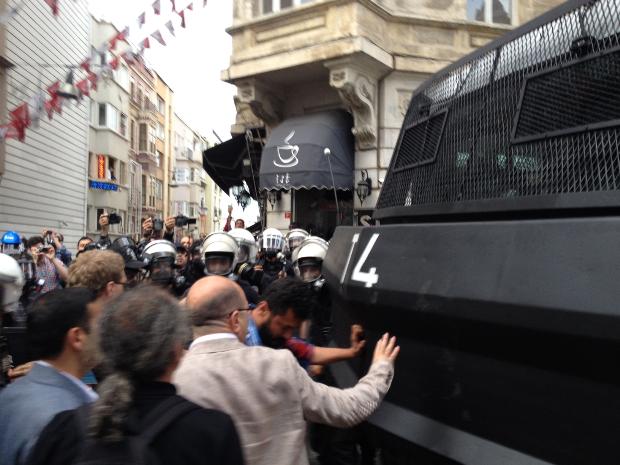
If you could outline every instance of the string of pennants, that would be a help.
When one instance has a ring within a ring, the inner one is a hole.
[[[54,114],[62,115],[62,111],[64,98],[59,93],[61,86],[61,81],[55,81],[44,90],[40,89],[38,93],[22,103],[9,112],[9,124],[0,125],[0,140],[11,138],[24,142],[27,129],[31,127],[38,128],[42,115],[47,114],[49,121],[53,119]],[[121,53],[114,55],[112,59],[100,66],[98,71],[93,71],[92,57],[86,57],[78,66],[72,67],[83,71],[85,77],[74,84],[79,91],[78,101],[82,100],[84,96],[90,96],[90,91],[96,91],[98,83],[102,76],[119,67],[122,58],[127,64],[134,64],[144,54],[145,50],[151,48],[151,38],[163,46],[167,45],[161,28],[145,36],[142,33],[142,39],[138,41],[138,53],[134,52],[130,49]],[[108,52],[115,52],[119,43],[124,42],[128,43],[129,38],[134,36],[134,32],[140,32],[145,26],[147,18],[147,10],[138,16],[136,26],[128,26],[110,38],[97,49],[97,53],[102,55]],[[163,0],[171,2],[171,14],[180,17],[180,28],[186,28],[186,11],[194,11],[194,4],[199,1],[193,1],[183,8],[177,9],[176,0]],[[18,14],[23,4],[23,0],[0,16],[0,24],[5,24]],[[43,0],[51,9],[53,16],[60,15],[59,0]],[[151,6],[153,15],[161,17],[162,11],[161,5],[162,0],[155,0]],[[176,28],[172,18],[165,23],[164,27],[172,37],[176,37]],[[207,7],[207,0],[202,0],[202,7]]]

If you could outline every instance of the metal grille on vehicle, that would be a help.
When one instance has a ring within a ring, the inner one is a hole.
[[[499,41],[431,78],[412,97],[397,147],[377,205],[379,218],[382,210],[391,207],[410,207],[410,214],[456,211],[460,205],[467,204],[468,211],[479,212],[502,209],[502,204],[510,203],[511,208],[538,209],[560,204],[564,207],[601,206],[612,199],[620,200],[620,0],[606,0],[590,2],[573,2],[576,6],[550,17],[548,21],[525,29],[521,35]],[[382,217],[389,217],[391,213],[387,210]]]

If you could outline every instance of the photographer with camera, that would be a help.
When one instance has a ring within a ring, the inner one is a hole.
[[[32,258],[35,266],[35,274],[38,294],[43,294],[61,287],[61,281],[67,282],[68,276],[67,269],[61,261],[57,258],[53,245],[46,244],[42,236],[33,236],[27,241],[26,246],[28,252]]]
[[[72,258],[71,252],[68,251],[64,244],[64,237],[59,233],[50,229],[44,229],[42,232],[42,236],[44,239],[46,245],[53,246],[56,251],[56,256],[65,266],[69,266],[71,264]]]
[[[151,217],[147,217],[142,222],[142,238],[138,244],[138,249],[141,253],[151,241],[163,239],[174,243],[174,229],[176,222],[176,217],[169,217],[164,220]]]

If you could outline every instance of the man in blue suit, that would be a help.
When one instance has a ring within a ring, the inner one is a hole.
[[[85,288],[72,288],[52,291],[40,297],[28,311],[27,330],[29,344],[35,364],[29,374],[0,391],[0,465],[24,464],[43,427],[59,412],[76,408],[97,398],[97,394],[79,380],[99,361],[96,339],[92,333],[100,309],[96,306],[89,305],[95,298],[93,291]]]

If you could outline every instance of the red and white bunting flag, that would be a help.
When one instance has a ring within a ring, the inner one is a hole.
[[[150,48],[150,42],[148,37],[147,37],[140,43],[140,47],[142,50]]]
[[[203,3],[203,8],[207,6],[207,0],[204,0]]]
[[[136,60],[134,55],[133,52],[129,51],[126,51],[121,55],[127,64],[134,64]]]
[[[120,56],[116,56],[110,61],[109,66],[114,70],[116,70],[118,67],[120,63]]]
[[[175,33],[174,27],[172,21],[168,21],[166,24],[166,26],[172,36],[176,38]]]
[[[151,38],[152,37],[160,43],[161,45],[166,46],[166,42],[165,42],[163,37],[159,30],[151,34]]]
[[[116,48],[117,43],[118,39],[116,38],[119,36],[114,36],[113,38],[109,40],[108,45],[108,50],[110,51],[114,51]]]
[[[138,18],[138,22],[140,26],[140,29],[145,23],[146,17],[146,13],[144,12],[145,13],[140,14]]]
[[[172,5],[172,11],[175,12],[176,12],[176,4],[175,0],[170,0]]]
[[[25,139],[25,135],[26,129],[30,126],[31,122],[28,105],[27,103],[23,103],[17,108],[10,112],[10,126],[14,128],[16,132],[16,137],[19,141],[23,142]]]
[[[154,12],[155,15],[160,15],[161,13],[161,9],[160,0],[155,0],[155,1],[152,5]]]
[[[51,8],[54,16],[57,16],[59,12],[59,4],[58,0],[44,0],[47,5]]]
[[[80,68],[84,70],[86,73],[90,73],[91,72],[90,65],[90,58],[86,58],[80,65]]]
[[[53,99],[52,99],[45,101],[44,108],[45,106],[45,111],[47,112],[48,118],[51,121],[53,118],[53,114],[55,110],[55,105]]]
[[[183,10],[179,12],[178,13],[181,18],[181,26],[182,28],[186,28],[185,15],[185,11]]]
[[[56,82],[50,85],[47,89],[48,92],[52,98],[55,97],[57,97],[57,93],[60,88],[60,81],[56,81]]]
[[[126,28],[121,31],[117,34],[117,39],[121,41],[123,41],[125,40],[129,37],[130,33],[130,28],[128,25]]]
[[[97,84],[99,77],[96,73],[90,72],[87,78],[90,84],[92,90],[97,90]]]
[[[77,81],[76,86],[77,88],[80,92],[81,96],[90,96],[90,91],[89,82],[87,78]]]
[[[185,8],[191,11],[193,11],[193,3],[191,3]]]
[[[5,139],[19,139],[23,142],[23,140],[25,140],[25,130],[24,131],[24,139],[21,139],[20,138],[20,132],[12,125],[14,124],[7,124],[9,125],[4,125],[0,127],[1,129],[0,133],[2,134]]]

